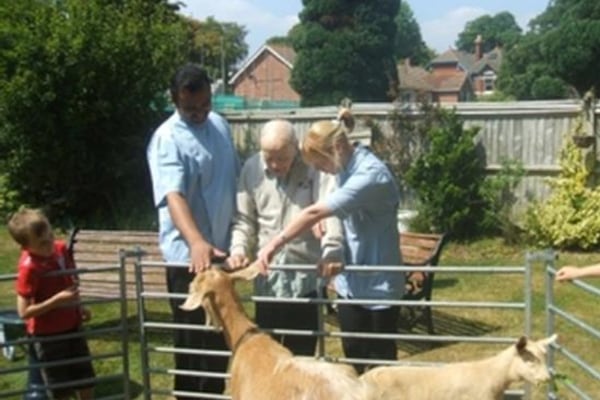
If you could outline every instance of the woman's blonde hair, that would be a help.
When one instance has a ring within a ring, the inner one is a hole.
[[[301,150],[303,159],[308,163],[312,163],[315,159],[322,158],[332,160],[338,170],[341,166],[339,156],[334,145],[341,140],[348,140],[347,135],[354,129],[354,118],[348,109],[341,109],[336,120],[323,120],[313,123],[302,141]]]

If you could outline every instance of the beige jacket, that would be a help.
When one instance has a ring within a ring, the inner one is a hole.
[[[268,173],[260,151],[246,161],[240,175],[237,196],[237,213],[232,231],[231,254],[244,254],[253,260],[257,251],[265,245],[283,229],[300,210],[318,201],[335,188],[335,176],[320,173],[304,163],[298,155],[284,183]],[[343,261],[343,229],[339,218],[331,217],[326,220],[326,234],[321,240],[316,239],[311,230],[305,232],[287,244],[275,257],[274,264],[306,264],[315,265],[322,257]],[[287,297],[297,297],[316,290],[316,275],[312,273],[285,271],[271,271],[267,277],[259,276],[255,281],[255,291],[256,295]]]

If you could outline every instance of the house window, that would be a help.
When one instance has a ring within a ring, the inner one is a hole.
[[[496,74],[492,71],[485,71],[482,78],[484,85],[484,93],[490,93],[494,91],[495,87]]]

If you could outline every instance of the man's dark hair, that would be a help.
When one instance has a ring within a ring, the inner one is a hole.
[[[211,81],[206,71],[197,64],[189,63],[181,67],[174,76],[171,83],[170,92],[172,97],[176,98],[181,89],[185,89],[191,92],[197,92],[208,88],[210,90]]]

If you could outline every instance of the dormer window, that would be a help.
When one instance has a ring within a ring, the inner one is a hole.
[[[494,91],[495,87],[495,82],[497,77],[494,71],[488,70],[483,73],[483,75],[482,79],[484,83],[484,93],[488,94]]]

